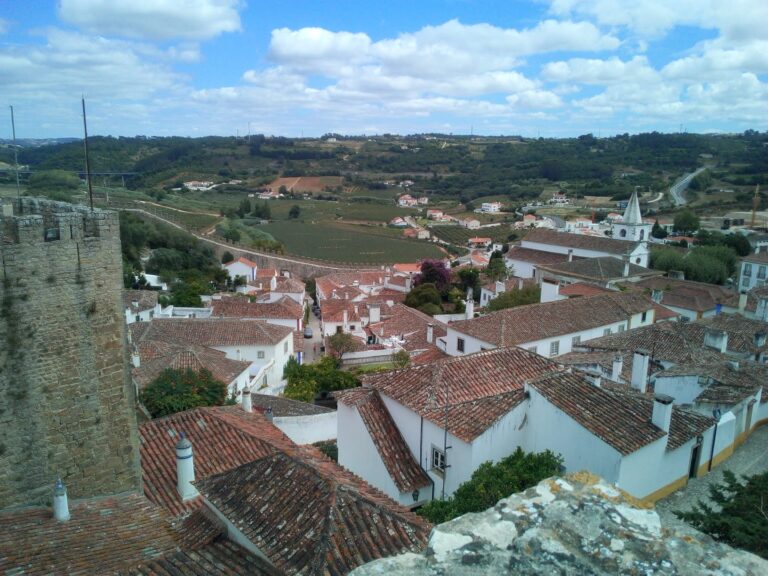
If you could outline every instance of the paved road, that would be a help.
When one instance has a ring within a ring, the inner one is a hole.
[[[707,474],[699,478],[691,479],[686,487],[676,492],[657,503],[656,508],[665,525],[674,526],[686,524],[674,516],[673,511],[678,510],[687,511],[692,509],[694,504],[701,500],[709,502],[709,485],[723,481],[723,470],[730,470],[738,476],[743,475],[749,476],[768,471],[768,426],[762,426],[753,432],[744,444],[739,447],[730,458]]]
[[[686,203],[683,193],[686,190],[690,183],[698,174],[707,169],[707,167],[701,167],[694,172],[684,175],[670,187],[669,192],[672,200],[675,206],[680,206]]]
[[[320,350],[323,340],[321,336],[320,321],[316,315],[312,312],[310,313],[309,321],[307,325],[313,330],[313,337],[310,339],[304,339],[304,357],[303,361],[305,364],[309,364],[313,363],[323,355]]]

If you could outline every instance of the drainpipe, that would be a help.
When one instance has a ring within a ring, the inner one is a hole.
[[[711,471],[713,462],[715,447],[717,432],[721,415],[720,409],[715,408],[713,411],[713,415],[716,421],[711,448],[711,452],[709,461],[708,466],[708,472]]]

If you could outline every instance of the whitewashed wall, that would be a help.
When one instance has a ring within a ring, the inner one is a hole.
[[[273,417],[273,424],[283,431],[292,440],[297,444],[312,444],[317,442],[333,440],[337,439],[337,411],[318,414],[286,417]]]
[[[267,364],[270,360],[274,360],[274,364],[267,372],[267,386],[274,386],[278,384],[282,381],[284,367],[293,352],[293,335],[289,333],[286,337],[275,345],[249,346],[242,345],[238,346],[210,346],[213,348],[225,352],[228,358],[232,359],[249,361],[259,366]],[[258,358],[258,351],[264,351],[264,358]],[[257,385],[262,386],[261,381]]]

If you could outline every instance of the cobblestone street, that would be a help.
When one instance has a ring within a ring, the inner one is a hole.
[[[722,482],[724,469],[730,470],[738,476],[745,475],[749,476],[768,471],[768,426],[764,425],[754,431],[750,436],[734,453],[730,458],[704,476],[690,480],[686,487],[661,500],[656,504],[656,508],[664,524],[670,526],[688,525],[676,517],[673,510],[689,511],[698,500],[709,501],[709,485]]]

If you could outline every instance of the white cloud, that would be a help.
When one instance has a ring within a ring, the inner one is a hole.
[[[658,80],[658,74],[649,64],[645,56],[637,56],[629,61],[623,61],[616,57],[612,57],[604,60],[596,59],[574,59],[547,63],[542,67],[541,76],[546,81],[607,85],[629,81],[634,83],[639,81],[654,82]]]
[[[6,34],[10,28],[10,24],[8,20],[1,18],[0,19],[0,35]]]
[[[132,37],[155,40],[166,40],[182,38],[200,40],[212,38],[226,32],[238,31],[241,27],[239,11],[243,4],[240,0],[60,0],[59,15],[65,21],[92,33],[125,37]]]

